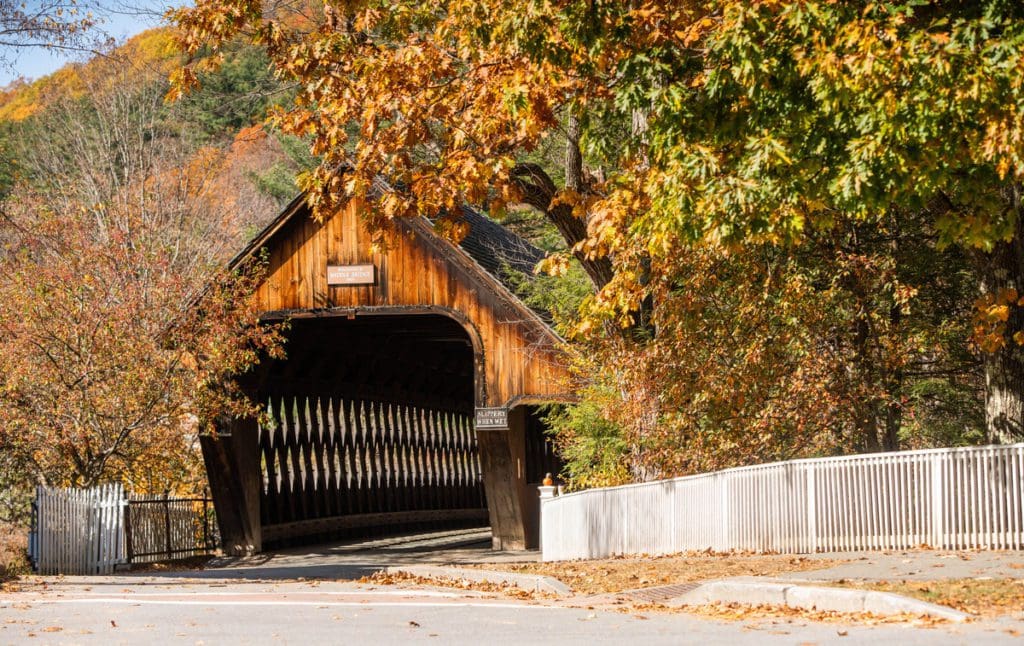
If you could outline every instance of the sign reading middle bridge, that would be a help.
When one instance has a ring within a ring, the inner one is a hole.
[[[373,285],[377,284],[376,267],[372,264],[357,264],[353,265],[327,265],[327,283],[329,286],[352,285]]]
[[[475,426],[476,430],[509,430],[508,417],[508,409],[503,407],[495,408],[476,408],[475,413]]]

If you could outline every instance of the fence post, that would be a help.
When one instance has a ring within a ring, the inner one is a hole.
[[[668,542],[670,551],[673,552],[679,551],[676,538],[676,493],[678,486],[678,482],[672,479],[671,486],[671,494],[669,498],[670,510],[670,523],[668,527],[669,534],[669,538]]]
[[[46,517],[47,507],[45,495],[45,488],[41,485],[37,485],[36,490],[36,511],[37,553],[35,559],[35,571],[41,574],[46,574],[45,569],[47,564],[45,560],[52,553],[48,538],[45,533]]]
[[[729,521],[727,474],[720,473],[716,473],[714,480],[719,490],[719,507],[718,511],[720,515],[717,540],[713,542],[715,551],[724,551],[728,549],[729,539],[728,535]]]
[[[807,532],[808,534],[806,544],[811,554],[818,552],[818,534],[816,513],[817,507],[816,498],[815,463],[807,463],[807,468],[806,472],[807,478],[806,486],[807,514]]]
[[[127,564],[132,565],[134,558],[134,547],[132,521],[132,512],[131,503],[129,495],[125,492],[123,501],[125,534],[125,547]]]
[[[932,499],[931,512],[932,517],[931,528],[931,548],[938,549],[944,547],[943,530],[943,512],[945,503],[944,486],[942,475],[942,465],[944,454],[934,453],[930,456],[931,478],[931,495]]]
[[[209,503],[209,489],[204,487],[202,505],[203,527],[203,549],[205,553],[212,552],[209,539],[208,501]]]
[[[169,561],[172,557],[171,529],[169,495],[169,490],[165,489],[163,496],[163,503],[165,518],[165,541],[167,558]]]
[[[39,489],[37,485],[37,491],[36,496],[31,503],[31,527],[29,535],[28,553],[31,566],[34,571],[38,571],[38,540],[39,534],[38,511],[38,505]]]

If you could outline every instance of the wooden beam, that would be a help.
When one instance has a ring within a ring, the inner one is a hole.
[[[525,412],[522,406],[509,411],[509,430],[490,430],[477,432],[480,459],[491,526],[493,548],[499,550],[525,550],[535,546],[537,540],[527,532],[525,497],[527,493],[525,478]]]
[[[233,419],[220,424],[216,435],[201,435],[200,442],[225,553],[234,556],[252,555],[261,551],[262,545],[260,510],[260,486],[261,472],[259,456],[259,430],[255,419]]]

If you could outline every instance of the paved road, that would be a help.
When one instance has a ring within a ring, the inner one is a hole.
[[[1007,631],[1024,629],[1020,623],[992,623],[926,628],[903,626],[862,627],[777,620],[722,622],[685,614],[636,613],[567,607],[558,603],[515,602],[489,594],[424,587],[379,586],[340,582],[220,582],[130,577],[115,577],[87,584],[43,579],[16,593],[0,595],[0,644],[298,644],[305,645],[325,643],[388,644],[406,643],[465,644],[699,644],[898,643],[902,646],[941,643],[1020,643]]]
[[[491,553],[486,531],[464,530],[290,550],[246,559],[219,559],[210,570],[127,574],[111,577],[29,577],[18,592],[0,593],[0,644],[280,644],[398,644],[413,643],[494,645],[601,644],[793,644],[812,643],[913,645],[944,643],[977,644],[1022,643],[1024,622],[1007,620],[928,628],[898,625],[868,627],[776,620],[716,621],[686,613],[622,612],[614,608],[578,608],[570,601],[516,602],[493,594],[419,586],[383,586],[352,582],[387,565],[535,560],[536,553]],[[1013,576],[1024,576],[1024,556],[1014,553],[977,553],[962,555],[915,552],[840,556],[850,561],[832,570],[792,574],[793,578],[824,580],[839,578],[883,578]]]

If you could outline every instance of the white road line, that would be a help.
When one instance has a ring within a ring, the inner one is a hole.
[[[44,599],[15,602],[28,605],[37,604],[100,604],[123,605],[168,605],[191,606],[302,606],[325,607],[434,607],[439,608],[456,607],[500,608],[507,609],[565,609],[561,607],[503,603],[474,603],[470,602],[452,603],[422,602],[371,602],[307,601],[221,601],[159,600],[112,598],[85,598],[81,599]]]
[[[252,596],[263,596],[267,594],[278,594],[282,596],[303,595],[342,596],[389,596],[412,597],[464,598],[464,594],[428,590],[420,591],[381,591],[377,590],[365,591],[293,591],[273,590],[262,592],[193,592],[177,590],[164,592],[130,592],[125,594],[134,597],[155,597],[178,596],[214,597],[223,596],[239,597]],[[110,592],[92,591],[74,591],[59,593],[84,596],[109,596]],[[18,601],[18,597],[0,597],[0,600]],[[29,592],[21,594],[33,594]]]

